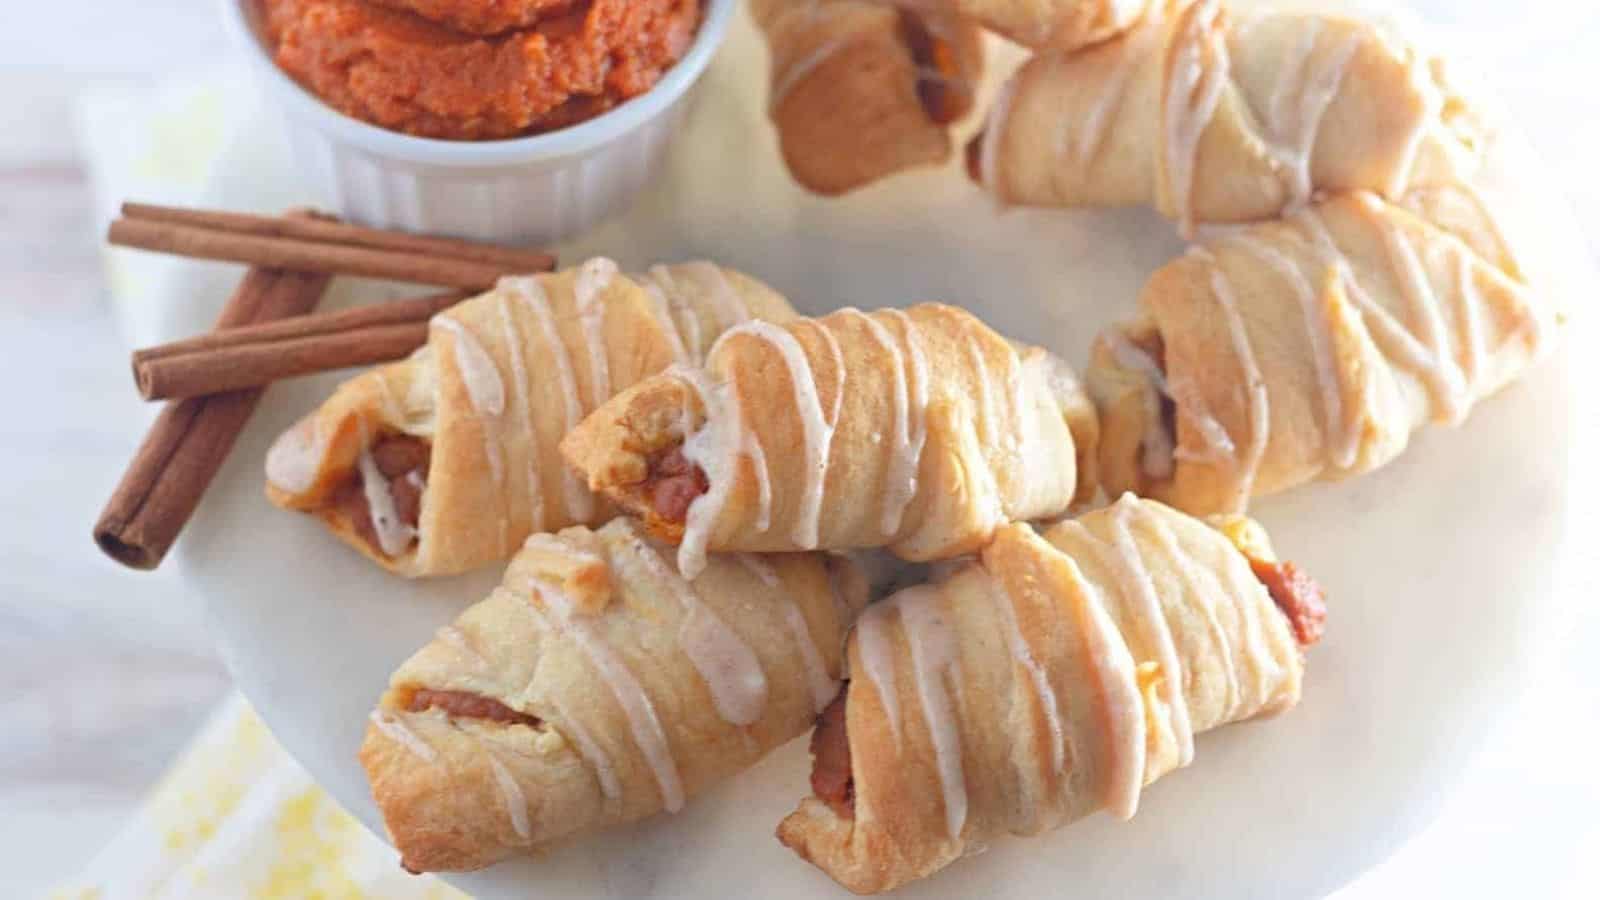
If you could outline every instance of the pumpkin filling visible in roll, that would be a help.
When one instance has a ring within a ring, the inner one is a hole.
[[[920,101],[930,120],[937,124],[946,125],[958,120],[970,105],[969,88],[962,82],[954,46],[938,37],[921,16],[901,9],[899,20],[900,38],[910,50],[917,72],[916,90]]]
[[[1165,343],[1159,332],[1152,330],[1146,334],[1129,336],[1130,343],[1152,363],[1151,387],[1158,399],[1159,407],[1158,420],[1153,423],[1141,447],[1140,465],[1144,474],[1152,479],[1165,480],[1172,476],[1175,465],[1174,456],[1177,438],[1176,427],[1176,406],[1165,378],[1166,374]]]
[[[349,521],[356,532],[376,551],[390,557],[400,556],[415,543],[431,454],[431,445],[423,438],[392,432],[381,436],[362,456],[346,481],[334,490],[330,505]]]
[[[853,818],[855,798],[846,712],[849,682],[845,682],[835,698],[820,716],[811,738],[810,749],[814,761],[811,783],[814,794],[842,818]]]
[[[649,499],[655,515],[664,521],[681,524],[686,520],[689,506],[701,495],[708,491],[709,483],[704,471],[687,459],[680,445],[658,453],[650,458],[647,485]]]
[[[1323,589],[1308,575],[1291,562],[1268,562],[1250,557],[1249,562],[1256,577],[1267,589],[1275,603],[1287,618],[1298,643],[1304,648],[1317,643],[1322,637],[1327,613]]]
[[[467,692],[418,688],[411,693],[405,705],[408,712],[422,712],[432,709],[439,709],[452,718],[463,719],[477,719],[509,724],[519,724],[538,728],[543,722],[536,717],[519,712],[494,699]]]

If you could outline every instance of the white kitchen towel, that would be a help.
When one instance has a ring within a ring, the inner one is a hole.
[[[330,799],[274,739],[244,699],[236,694],[225,701],[117,838],[97,855],[84,872],[49,896],[54,900],[277,900],[382,898],[386,900],[466,900],[464,896],[433,876],[413,876],[400,869],[394,852]]]

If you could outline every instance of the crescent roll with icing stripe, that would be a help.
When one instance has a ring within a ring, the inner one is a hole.
[[[698,572],[707,550],[772,552],[886,547],[907,560],[930,561],[976,551],[1005,522],[1058,516],[1095,492],[1092,464],[1098,426],[1091,402],[1066,364],[1040,348],[1016,346],[959,308],[928,303],[906,310],[842,311],[781,325],[751,322],[728,331],[711,350],[703,367],[677,367],[621,393],[566,437],[561,451],[595,491],[642,520],[653,534],[680,545],[680,564],[686,573]]]
[[[975,25],[957,17],[854,0],[753,0],[751,7],[771,50],[770,116],[776,125],[784,158],[795,179],[811,191],[827,195],[843,194],[905,169],[946,162],[953,150],[949,127],[972,109],[983,66],[982,35]]]
[[[1081,52],[1043,52],[1021,68],[997,98],[985,131],[969,147],[969,170],[1001,203],[1056,207],[1152,205],[1192,236],[1195,223],[1240,223],[1270,219],[1308,202],[1319,192],[1369,190],[1397,200],[1411,187],[1450,184],[1477,171],[1491,136],[1475,109],[1450,83],[1442,63],[1374,24],[1322,14],[1278,12],[1237,20],[1218,0],[1200,0],[1184,10]]]
[[[267,495],[276,505],[316,515],[336,535],[391,572],[413,577],[454,574],[505,559],[532,533],[603,521],[611,513],[561,463],[556,445],[564,434],[613,394],[672,365],[698,363],[724,329],[752,320],[786,321],[795,315],[786,300],[758,281],[707,262],[655,267],[642,277],[623,276],[612,261],[598,258],[565,272],[503,279],[496,289],[435,316],[426,345],[406,361],[381,366],[351,380],[274,444],[266,460]]]
[[[1171,0],[878,0],[911,9],[936,12],[969,19],[1022,45],[1042,49],[1071,49],[1113,38],[1150,17],[1159,17]]]
[[[371,720],[359,756],[404,866],[413,871],[466,871],[586,833],[678,809],[701,790],[754,764],[766,753],[806,731],[837,691],[844,633],[867,599],[867,585],[852,562],[825,554],[713,557],[698,578],[683,579],[667,554],[624,519],[594,531],[576,526],[557,535],[535,534],[512,560],[500,588],[463,614],[396,671]]]
[[[1158,271],[1142,292],[1140,317],[1105,332],[1095,343],[1086,382],[1102,414],[1101,476],[1110,492],[1135,491],[1197,514],[1243,511],[1249,500],[1315,480],[1336,480],[1372,471],[1402,453],[1413,431],[1429,423],[1459,424],[1477,403],[1518,377],[1540,357],[1561,314],[1554,299],[1530,288],[1482,200],[1465,187],[1418,190],[1403,208],[1362,192],[1323,201],[1277,222],[1225,233]]]
[[[1221,726],[1286,710],[1299,700],[1304,664],[1301,647],[1318,639],[1325,614],[1320,589],[1293,565],[1276,563],[1260,527],[1243,518],[1208,525],[1157,503],[1126,495],[1112,506],[1037,534],[1028,525],[1006,525],[976,561],[937,583],[910,589],[871,607],[857,624],[846,649],[851,680],[823,716],[813,737],[813,793],[778,828],[779,840],[857,894],[888,891],[936,872],[1001,835],[1038,835],[1103,809],[1124,820],[1135,815],[1144,787],[1194,759],[1196,735]]]

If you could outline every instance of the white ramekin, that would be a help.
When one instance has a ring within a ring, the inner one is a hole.
[[[222,0],[225,21],[266,94],[284,112],[289,142],[311,195],[353,221],[372,226],[503,242],[554,243],[576,235],[627,207],[640,190],[661,172],[669,140],[684,120],[688,95],[724,39],[738,0],[706,0],[703,22],[688,52],[651,90],[594,119],[548,134],[498,141],[462,142],[422,138],[390,131],[341,114],[303,88],[276,65],[256,26],[257,0]]]

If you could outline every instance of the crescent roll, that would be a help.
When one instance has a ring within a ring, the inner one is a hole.
[[[1372,471],[1399,456],[1415,430],[1429,423],[1459,424],[1476,404],[1522,374],[1540,356],[1560,314],[1553,301],[1530,289],[1483,202],[1466,187],[1418,191],[1403,208],[1362,192],[1323,201],[1276,223],[1253,226],[1218,237],[1155,273],[1142,293],[1138,318],[1104,332],[1093,348],[1087,382],[1101,412],[1100,472],[1109,492],[1135,491],[1197,514],[1243,511],[1251,497],[1272,494],[1312,480],[1336,480]]]
[[[856,0],[753,0],[752,9],[771,50],[770,116],[777,128],[783,157],[795,179],[812,192],[828,195],[842,194],[908,168],[944,163],[953,153],[949,126],[972,110],[983,64],[982,35],[972,23],[952,16],[898,9]]]
[[[1490,135],[1474,108],[1449,81],[1443,63],[1370,23],[1323,14],[1276,12],[1238,21],[1218,0],[1202,0],[1114,40],[1077,52],[1042,52],[1018,71],[997,99],[984,133],[969,146],[969,170],[1002,203],[1057,207],[1153,205],[1191,237],[1195,223],[1239,223],[1271,219],[1320,193],[1367,189],[1397,200],[1411,187],[1448,184],[1473,174],[1480,163]]]
[[[677,367],[621,393],[567,436],[561,450],[594,491],[616,502],[662,539],[679,543],[682,570],[696,572],[707,549],[767,552],[887,547],[906,560],[928,561],[974,552],[1005,522],[1055,516],[1094,493],[1092,462],[1098,426],[1092,404],[1065,363],[1040,348],[1015,346],[963,309],[929,303],[906,310],[844,311],[782,325],[750,322],[723,335],[701,368]]]
[[[1144,787],[1192,760],[1195,736],[1220,726],[1286,711],[1300,700],[1304,647],[1319,638],[1325,612],[1319,587],[1291,564],[1277,564],[1259,526],[1242,518],[1219,523],[1216,529],[1155,502],[1126,495],[1117,504],[1037,534],[1028,525],[1007,525],[979,558],[942,581],[910,589],[871,607],[857,624],[846,649],[851,680],[823,716],[813,737],[813,793],[778,827],[779,840],[857,894],[884,892],[932,874],[1005,834],[1034,835],[1063,826],[1103,809],[1124,820],[1135,814]]]
[[[1103,41],[1121,34],[1150,16],[1159,16],[1170,0],[877,0],[913,9],[967,18],[1020,44],[1034,48],[1071,49]]]
[[[596,531],[581,527],[531,537],[510,564],[501,587],[464,613],[398,669],[372,716],[359,756],[403,865],[413,872],[470,870],[600,829],[676,810],[701,790],[754,764],[764,754],[806,731],[837,691],[845,630],[866,601],[866,583],[847,559],[821,554],[716,557],[690,582],[628,520],[615,520]]]
[[[638,278],[623,276],[610,260],[596,259],[562,273],[504,279],[495,290],[457,305],[434,318],[427,344],[409,359],[371,370],[342,385],[329,400],[278,439],[266,459],[267,495],[276,505],[316,515],[336,535],[391,572],[413,577],[454,574],[509,557],[529,534],[579,523],[597,524],[610,514],[560,463],[556,446],[565,432],[616,392],[673,364],[698,362],[723,329],[752,319],[784,321],[794,316],[786,300],[756,280],[706,262],[659,267]]]

